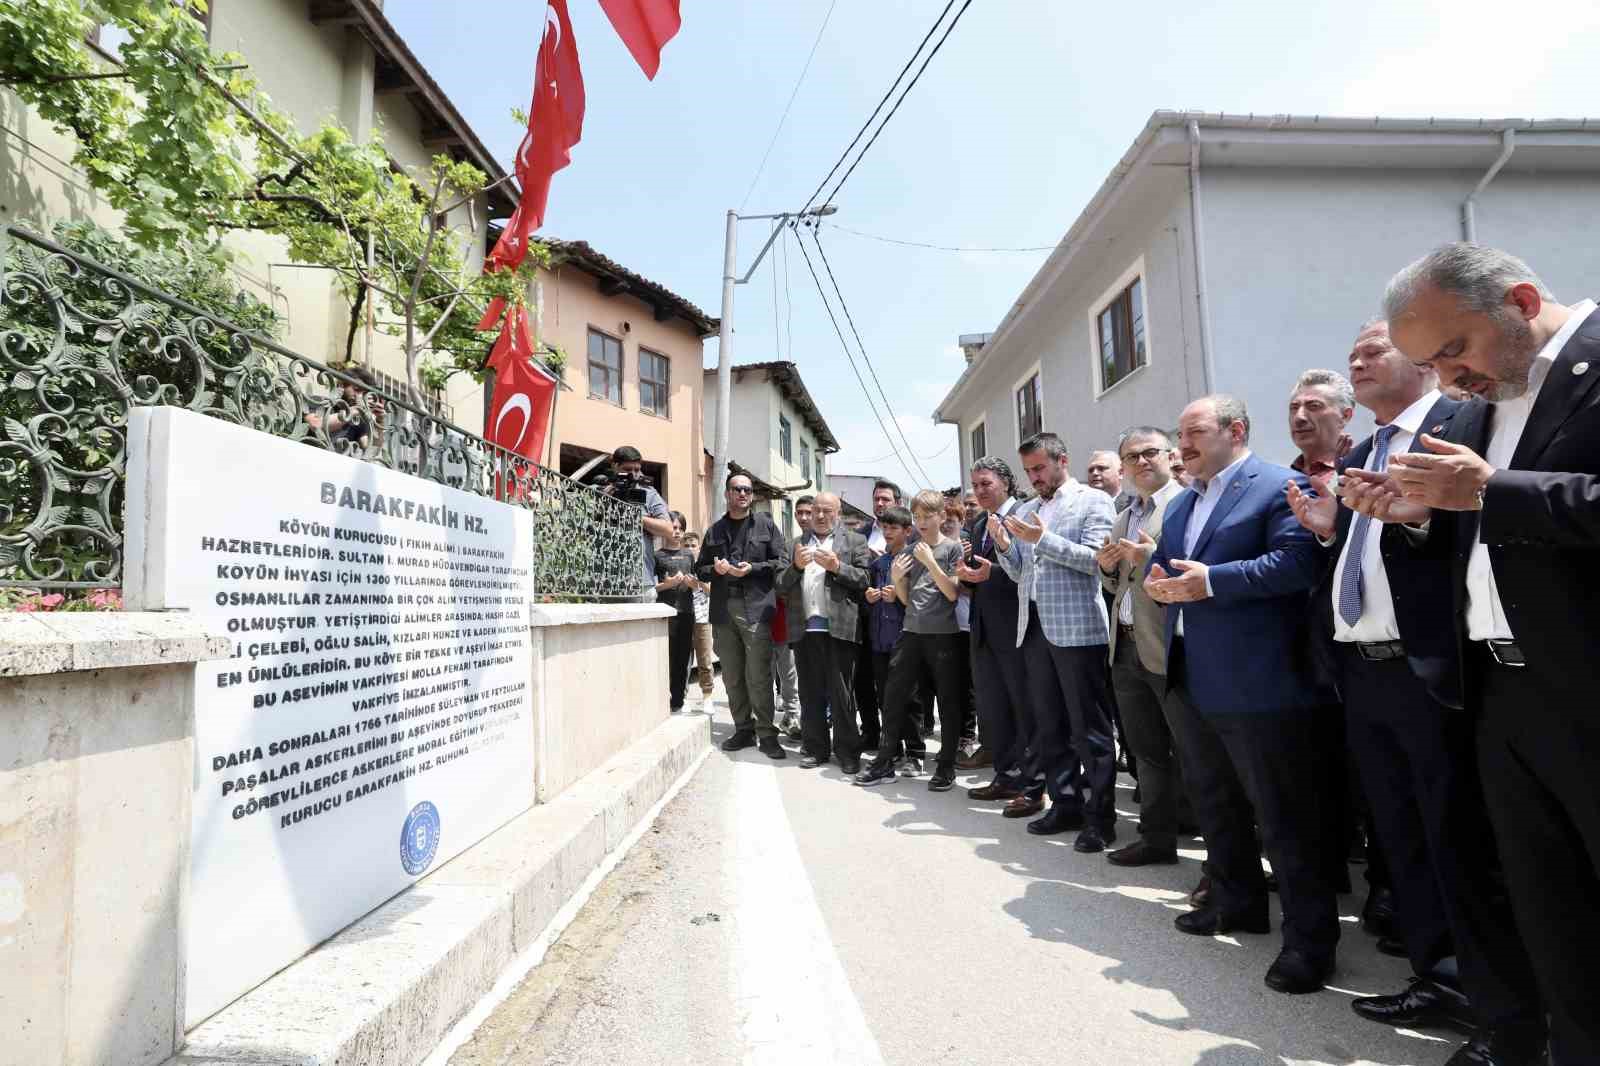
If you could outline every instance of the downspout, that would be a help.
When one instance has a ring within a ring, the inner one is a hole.
[[[1216,390],[1216,379],[1208,300],[1204,250],[1200,172],[1200,135],[1197,121],[1191,120],[1188,124],[1190,147],[1190,160],[1189,169],[1193,252],[1195,265],[1196,298],[1205,392],[1209,393]]]
[[[1476,226],[1475,213],[1476,199],[1494,179],[1510,158],[1515,148],[1515,129],[1507,128],[1502,131],[1502,149],[1500,154],[1461,206],[1462,240],[1476,243]]]

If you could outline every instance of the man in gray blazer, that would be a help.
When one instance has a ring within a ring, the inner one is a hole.
[[[846,775],[857,774],[862,743],[858,727],[854,684],[860,629],[860,605],[868,580],[869,554],[866,539],[840,522],[840,498],[834,493],[818,493],[812,507],[812,529],[797,540],[790,563],[775,579],[786,603],[788,642],[795,647],[801,698],[802,769],[818,767],[836,754]]]
[[[1184,488],[1171,474],[1172,442],[1165,430],[1142,425],[1123,432],[1118,449],[1125,483],[1135,490],[1133,502],[1119,513],[1110,538],[1097,556],[1103,586],[1112,597],[1110,636],[1112,684],[1122,716],[1125,738],[1139,770],[1140,840],[1107,855],[1108,862],[1122,866],[1177,863],[1176,847],[1182,792],[1181,776],[1173,739],[1162,710],[1166,686],[1165,607],[1153,600],[1143,588],[1144,571],[1160,537],[1165,508]]]

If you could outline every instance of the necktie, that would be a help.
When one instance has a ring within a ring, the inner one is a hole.
[[[1341,618],[1349,625],[1354,626],[1362,616],[1362,577],[1364,545],[1372,521],[1369,515],[1357,514],[1350,530],[1344,570],[1340,582],[1338,607]],[[1375,436],[1372,470],[1380,472],[1385,470],[1389,440],[1397,430],[1394,425],[1379,427]]]

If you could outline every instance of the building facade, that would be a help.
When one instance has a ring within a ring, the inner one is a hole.
[[[1019,441],[1044,428],[1067,441],[1078,477],[1091,450],[1114,447],[1119,432],[1138,423],[1172,428],[1188,400],[1214,390],[1239,395],[1252,411],[1252,448],[1267,459],[1285,463],[1296,454],[1288,433],[1288,395],[1300,371],[1317,366],[1344,371],[1351,343],[1362,323],[1380,312],[1383,287],[1393,272],[1439,245],[1464,238],[1469,214],[1477,241],[1505,248],[1527,259],[1562,299],[1581,299],[1600,278],[1600,247],[1573,239],[1600,210],[1600,127],[1584,120],[1547,122],[1249,117],[1157,112],[999,325],[971,354],[971,361],[935,412],[935,420],[959,426],[963,472],[977,454],[1013,455]],[[1372,430],[1370,417],[1359,411],[1351,432],[1359,438]],[[1464,206],[1492,168],[1492,180]]]

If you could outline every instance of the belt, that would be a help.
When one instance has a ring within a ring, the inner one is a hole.
[[[1517,642],[1513,640],[1505,640],[1491,639],[1486,641],[1476,642],[1482,645],[1494,662],[1503,667],[1516,668],[1526,668],[1527,662]]]
[[[1119,621],[1118,626],[1119,633],[1123,635],[1130,635],[1134,634],[1136,628],[1134,624],[1126,624]]]
[[[1355,642],[1355,646],[1362,658],[1368,661],[1386,661],[1404,659],[1406,654],[1403,643],[1398,640],[1377,642]]]

